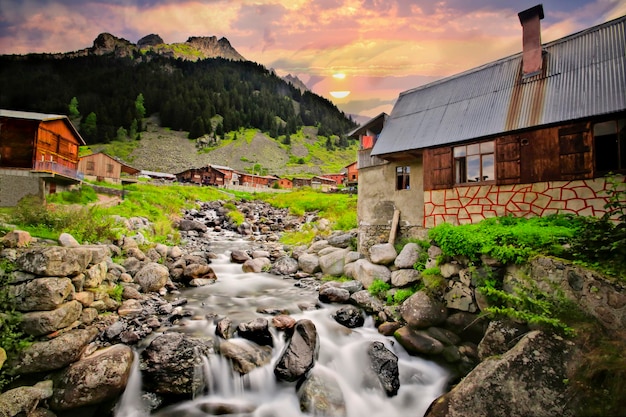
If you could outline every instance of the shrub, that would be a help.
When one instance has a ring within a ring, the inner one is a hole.
[[[387,292],[391,287],[389,283],[387,283],[380,279],[376,278],[368,288],[368,292],[373,296],[380,298],[384,298]]]

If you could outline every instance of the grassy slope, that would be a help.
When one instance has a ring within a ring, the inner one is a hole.
[[[145,170],[175,173],[191,168],[205,166],[209,164],[228,166],[234,169],[245,171],[258,164],[270,174],[289,177],[318,175],[328,173],[336,173],[356,159],[357,144],[343,150],[327,151],[325,145],[326,137],[316,137],[316,129],[311,127],[305,128],[297,134],[291,136],[291,145],[282,144],[283,137],[276,140],[258,131],[250,129],[238,131],[236,140],[232,140],[233,133],[227,134],[226,140],[221,141],[218,147],[199,151],[195,145],[195,141],[187,139],[187,132],[175,131],[159,127],[156,119],[152,118],[147,121],[147,130],[141,133],[141,141],[119,142],[115,141],[109,144],[91,145],[92,152],[103,151],[111,155],[119,157],[134,167]]]

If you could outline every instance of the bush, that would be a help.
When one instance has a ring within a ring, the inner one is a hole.
[[[389,283],[387,283],[380,279],[376,278],[368,288],[368,292],[373,296],[380,298],[385,298],[387,292],[391,287]]]

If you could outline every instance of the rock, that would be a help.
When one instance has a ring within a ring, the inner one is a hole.
[[[360,259],[355,262],[354,278],[361,282],[366,289],[377,279],[387,283],[391,281],[391,271],[386,266],[373,264],[366,259]]]
[[[80,407],[97,404],[117,398],[126,386],[130,373],[133,361],[133,353],[130,347],[120,344],[99,350],[87,357],[72,364],[54,377],[54,392],[50,402],[51,410],[68,410]]]
[[[443,264],[439,266],[440,270],[440,274],[445,278],[447,279],[458,275],[462,268],[461,265],[460,265],[456,263],[452,263],[448,262]]]
[[[378,327],[378,332],[386,336],[392,336],[395,332],[397,330],[403,326],[403,324],[399,322],[389,321],[388,321],[381,323]]]
[[[240,250],[233,250],[230,256],[231,262],[243,264],[246,261],[252,259],[248,254],[246,251]]]
[[[317,254],[321,250],[330,246],[327,240],[320,240],[312,243],[309,247],[307,251],[310,253]]]
[[[257,318],[253,320],[245,323],[240,323],[237,327],[237,332],[239,336],[263,346],[273,346],[273,340],[271,332],[269,330],[269,323],[267,319],[263,318]]]
[[[100,286],[106,278],[108,269],[106,261],[103,261],[99,263],[92,266],[85,270],[85,275],[84,288],[96,288]]]
[[[182,231],[196,231],[201,233],[205,233],[208,229],[206,225],[197,221],[193,220],[185,219],[181,219],[178,225],[178,229]]]
[[[9,294],[14,298],[16,307],[18,311],[38,311],[53,310],[66,301],[74,292],[74,287],[70,278],[44,278],[34,279],[23,284],[8,286]]]
[[[254,258],[256,259],[251,259],[244,262],[242,266],[242,271],[246,273],[259,273],[270,267],[271,263],[270,259],[266,258]]]
[[[320,288],[319,295],[319,300],[324,303],[346,303],[350,298],[350,292],[346,289],[335,287],[328,286]]]
[[[388,265],[394,262],[397,256],[397,253],[393,244],[389,243],[383,243],[371,246],[369,250],[370,259],[372,263],[382,265]]]
[[[183,254],[183,253],[180,247],[176,246],[173,246],[168,248],[167,257],[175,260],[180,258]]]
[[[184,277],[189,280],[200,279],[217,280],[217,277],[213,270],[209,265],[205,264],[195,263],[184,266]]]
[[[320,256],[319,261],[320,269],[324,275],[335,276],[340,276],[344,274],[345,257],[349,250],[347,249],[335,249],[326,255]]]
[[[167,267],[158,263],[150,262],[143,266],[135,275],[134,279],[141,287],[143,292],[157,292],[166,285],[169,277],[169,271]]]
[[[74,248],[66,248],[58,246],[45,246],[35,248],[22,254],[16,261],[16,267],[22,271],[34,274],[39,276],[60,277],[71,276],[83,271],[91,261],[91,257],[89,253],[89,258],[83,257],[89,252],[81,251],[75,251]]]
[[[479,316],[480,315],[464,312],[458,312],[453,314],[452,314],[446,319],[444,327],[460,336],[463,340],[472,342],[478,344],[483,337],[487,328],[489,321],[487,318]]]
[[[1,369],[7,359],[7,355],[6,352],[4,348],[0,347],[0,367]]]
[[[350,302],[355,305],[361,308],[368,314],[377,314],[384,310],[384,306],[380,299],[373,296],[366,290],[362,290],[356,292],[350,296]]]
[[[212,340],[208,339],[193,338],[183,334],[174,332],[162,334],[154,339],[141,355],[143,381],[147,389],[160,394],[166,394],[190,396],[199,388],[200,382],[194,376],[197,368],[202,365],[202,356],[208,356],[213,350]]]
[[[500,357],[488,359],[477,366],[448,393],[433,402],[427,412],[425,417],[482,417],[499,416],[522,417],[575,416],[576,402],[573,398],[566,381],[571,377],[568,373],[577,357],[577,351],[573,343],[564,340],[556,335],[548,335],[536,330],[525,335],[515,346]]]
[[[478,355],[481,362],[491,356],[500,355],[504,353],[514,346],[522,335],[528,332],[527,326],[508,320],[494,320],[489,323],[484,336],[478,345]]]
[[[290,275],[295,273],[298,271],[299,263],[298,261],[288,256],[282,256],[275,261],[272,268],[273,272],[279,275]]]
[[[453,309],[473,313],[477,311],[477,306],[473,296],[474,290],[468,286],[459,281],[450,280],[445,291],[444,298],[447,307]]]
[[[346,405],[342,390],[334,376],[315,367],[306,380],[297,387],[297,394],[300,404],[300,409],[307,414],[315,416],[336,417],[343,417],[347,416],[347,412]]]
[[[338,233],[331,236],[327,239],[329,245],[339,248],[350,248],[356,236],[352,233]]]
[[[272,351],[271,347],[267,346],[263,346],[241,339],[232,339],[221,341],[219,348],[221,355],[228,359],[232,362],[233,369],[243,375],[247,374],[256,369],[270,363]]]
[[[65,233],[61,233],[58,239],[59,244],[64,247],[76,247],[80,246],[80,244],[71,234],[67,233],[63,232]]]
[[[296,320],[292,317],[287,315],[282,314],[276,316],[272,318],[272,325],[278,330],[287,331],[291,331],[296,324]]]
[[[78,360],[84,353],[89,343],[93,341],[98,334],[98,329],[94,327],[86,329],[75,329],[61,335],[51,340],[35,342],[20,352],[19,356],[12,364],[12,373],[16,375],[23,374],[45,372],[60,369]]]
[[[0,395],[0,416],[5,417],[11,417],[16,416],[21,413],[25,415],[30,415],[30,412],[36,408],[39,402],[51,397],[53,393],[53,383],[50,379],[38,383],[33,386],[23,386],[8,390]]]
[[[418,261],[422,248],[418,244],[414,243],[407,243],[402,249],[394,261],[394,266],[400,269],[413,269],[414,265]]]
[[[307,319],[303,319],[296,322],[293,333],[286,346],[274,369],[274,373],[278,379],[290,382],[294,382],[306,374],[314,365],[319,353],[319,340],[315,326],[313,322]]]
[[[298,257],[298,263],[299,269],[309,274],[313,274],[320,271],[319,258],[316,254],[304,253]]]
[[[20,230],[14,230],[6,233],[3,237],[1,242],[3,247],[10,248],[19,248],[26,247],[32,243],[33,239],[29,232]]]
[[[395,339],[406,349],[409,354],[416,355],[437,355],[443,352],[444,346],[441,342],[429,335],[426,331],[413,329],[408,326],[404,326],[397,330],[394,334]]]
[[[388,349],[385,346],[382,342],[374,341],[368,346],[367,353],[370,360],[370,368],[380,383],[387,396],[391,397],[396,395],[400,386],[398,362],[398,357]]]
[[[433,326],[443,323],[447,317],[447,308],[440,302],[431,297],[423,291],[418,291],[403,302],[399,309],[400,314],[407,325],[415,329],[427,328]]]
[[[352,280],[348,281],[343,281],[339,287],[340,288],[348,290],[350,294],[353,294],[364,289],[362,283],[356,280]]]
[[[390,280],[392,285],[395,287],[404,287],[409,285],[420,280],[421,278],[421,273],[414,269],[401,269],[391,272],[391,276]]]
[[[350,328],[354,328],[363,326],[364,322],[364,316],[362,310],[354,306],[344,306],[337,310],[332,316],[335,321],[344,326]]]
[[[22,314],[22,328],[25,333],[34,336],[41,336],[69,326],[81,317],[82,306],[79,302],[74,300],[63,304],[54,310],[37,312],[30,312]]]

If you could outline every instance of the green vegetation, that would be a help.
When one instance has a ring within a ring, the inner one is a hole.
[[[20,324],[21,320],[21,314],[16,310],[15,301],[8,291],[8,285],[10,282],[10,274],[13,270],[13,265],[6,260],[2,260],[0,264],[0,345],[5,351],[7,355],[7,361],[11,361],[17,357],[21,351],[31,345],[31,338],[22,332]],[[13,378],[10,374],[10,368],[4,365],[0,370],[0,392],[2,392],[5,386],[11,382]]]
[[[97,194],[93,188],[89,186],[83,185],[79,190],[73,191],[65,191],[60,193],[56,193],[51,195],[47,198],[48,203],[73,204],[80,204],[85,205],[94,202],[98,200]]]
[[[390,284],[380,279],[376,278],[373,281],[367,289],[369,293],[374,296],[385,300],[387,292],[392,288]]]
[[[424,288],[423,283],[420,283],[407,288],[400,288],[396,290],[392,293],[390,292],[387,296],[387,301],[386,299],[387,304],[392,305],[399,305],[403,303],[407,299],[414,294]]]

